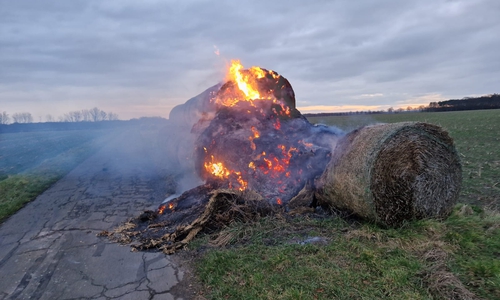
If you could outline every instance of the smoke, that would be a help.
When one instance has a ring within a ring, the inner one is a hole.
[[[203,183],[203,181],[196,172],[194,159],[195,143],[198,137],[199,131],[197,128],[210,121],[215,116],[215,107],[211,101],[221,87],[220,83],[209,88],[200,94],[173,108],[169,116],[169,125],[165,132],[164,140],[167,158],[171,170],[177,178],[176,194],[179,194]]]

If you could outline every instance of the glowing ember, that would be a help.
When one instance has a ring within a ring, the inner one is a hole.
[[[237,189],[241,191],[245,190],[248,186],[248,184],[242,177],[242,173],[239,171],[230,170],[226,168],[222,162],[214,162],[214,158],[215,157],[211,156],[211,162],[205,162],[204,166],[206,171],[215,176],[221,179],[229,179],[229,187]]]
[[[215,176],[220,178],[223,179],[227,178],[230,174],[230,171],[225,168],[222,162],[214,162],[214,158],[215,157],[211,156],[211,162],[206,162],[205,165],[205,169],[210,173]]]
[[[164,213],[166,208],[169,207],[167,208],[171,211],[173,211],[175,206],[173,202],[172,204],[171,202],[167,204],[163,204],[159,206],[158,210],[158,214],[160,214],[160,215]]]

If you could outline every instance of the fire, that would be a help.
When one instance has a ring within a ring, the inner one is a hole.
[[[166,208],[167,208],[167,205],[169,210],[173,211],[175,206],[172,202],[168,203],[168,205],[164,204],[160,205],[160,207],[158,209],[158,214],[160,214],[160,215],[164,213]]]
[[[204,165],[206,170],[213,175],[222,179],[226,178],[230,175],[230,171],[225,168],[222,162],[213,162],[215,157],[211,156],[212,160],[212,162],[206,162]]]
[[[217,105],[217,109],[236,119],[235,125],[247,121],[248,127],[237,127],[238,136],[234,139],[239,143],[219,145],[218,140],[230,140],[225,129],[230,130],[232,123],[225,124],[219,128],[215,134],[200,143],[200,149],[202,172],[202,177],[220,182],[227,187],[241,190],[254,189],[263,184],[269,184],[269,189],[275,191],[269,195],[275,202],[278,196],[283,197],[279,191],[290,190],[290,186],[294,186],[298,179],[297,170],[290,168],[290,162],[299,145],[287,139],[283,144],[274,142],[284,136],[282,129],[287,128],[288,120],[292,119],[295,106],[294,94],[287,80],[275,72],[257,67],[245,69],[239,60],[233,60],[228,70],[227,81],[212,100]],[[281,198],[278,202],[287,202]],[[233,145],[235,149],[227,149]]]
[[[231,80],[235,81],[241,91],[246,95],[246,99],[249,100],[260,99],[260,94],[249,82],[250,78],[248,75],[244,75],[241,71],[243,68],[239,60],[233,60],[229,71],[229,75]],[[264,73],[263,70],[257,67],[251,67],[250,72],[260,78],[264,77]]]
[[[273,71],[264,70],[259,67],[254,66],[244,71],[243,66],[239,60],[232,60],[227,76],[227,80],[233,82],[237,87],[239,91],[230,91],[229,94],[225,94],[215,99],[216,103],[229,107],[232,107],[241,101],[245,101],[254,106],[254,100],[266,99],[271,100],[275,103],[278,103],[277,99],[272,95],[271,90],[260,91],[257,81],[260,79],[265,78],[267,74],[271,74],[272,77],[277,80],[280,77]],[[233,92],[237,92],[234,95]]]
[[[253,135],[249,137],[249,142],[250,140],[251,146],[250,144],[251,149],[255,151],[256,150],[256,146],[254,142],[253,143],[254,139],[256,139],[260,138],[260,133],[253,125],[251,128]]]
[[[245,190],[248,186],[248,182],[244,180],[240,171],[236,171],[227,169],[222,162],[216,162],[212,154],[210,162],[205,162],[204,165],[206,171],[211,174],[221,179],[230,179],[229,184],[229,188],[236,188],[241,191]],[[239,185],[236,187],[234,187],[231,178]]]

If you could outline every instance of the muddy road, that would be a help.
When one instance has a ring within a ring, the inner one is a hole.
[[[167,195],[173,191],[167,182],[165,165],[157,163],[158,153],[151,153],[154,135],[146,134],[138,129],[116,134],[95,154],[81,164],[33,201],[0,225],[0,299],[191,299],[194,295],[185,289],[187,277],[177,258],[154,252],[131,252],[130,247],[116,244],[96,235],[103,230],[110,230],[146,209],[155,209]]]

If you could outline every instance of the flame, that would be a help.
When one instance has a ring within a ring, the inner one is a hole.
[[[252,87],[249,81],[249,75],[244,75],[241,71],[243,68],[239,60],[233,60],[229,71],[229,75],[231,80],[235,81],[239,88],[246,96],[246,100],[260,99],[260,93]],[[257,67],[253,67],[249,70],[252,74],[256,74],[257,78],[261,78],[265,76],[263,70]]]
[[[253,135],[249,137],[249,138],[251,145],[250,144],[251,149],[255,151],[256,150],[256,146],[254,142],[254,139],[256,139],[260,138],[260,133],[253,125],[251,128]]]
[[[278,79],[279,75],[273,71],[264,70],[259,67],[254,66],[244,71],[243,66],[239,60],[232,60],[227,75],[227,80],[235,83],[241,93],[237,95],[231,94],[233,91],[228,92],[229,94],[225,94],[219,95],[219,97],[215,99],[216,103],[229,107],[235,106],[238,102],[243,101],[249,102],[253,106],[255,106],[253,100],[263,99],[272,100],[274,104],[278,102],[276,98],[272,95],[272,91],[259,91],[259,87],[257,81],[262,78],[266,77],[267,74],[271,74],[273,78]]]
[[[173,211],[175,206],[174,203],[170,203],[172,202],[168,203],[168,205],[164,204],[160,205],[160,207],[158,209],[158,214],[160,214],[160,215],[164,213],[166,208],[167,208],[167,205],[169,210]]]
[[[279,197],[278,199],[277,197],[276,202],[278,205],[282,205],[282,201]]]
[[[243,179],[241,172],[227,169],[222,162],[216,162],[212,154],[210,162],[205,162],[204,165],[206,171],[220,179],[233,179],[238,183],[239,187],[236,188],[241,191],[245,190],[248,186],[248,182]],[[231,181],[229,181],[229,187],[234,188]]]
[[[214,158],[215,157],[211,156],[212,160],[212,162],[206,162],[204,165],[206,170],[213,175],[222,179],[227,178],[230,174],[229,170],[227,170],[224,166],[222,162],[213,162]]]

